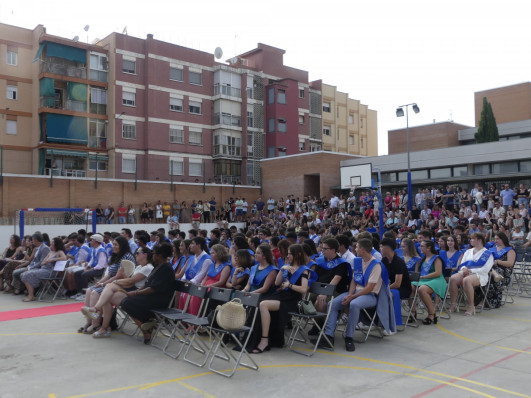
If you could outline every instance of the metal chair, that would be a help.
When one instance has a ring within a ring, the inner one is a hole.
[[[46,278],[41,278],[41,286],[37,297],[38,301],[43,301],[52,302],[60,295],[62,300],[67,298],[62,294],[63,285],[66,274],[65,269],[68,261],[56,261],[55,265],[50,277]],[[51,299],[47,300],[44,300],[44,296],[51,295]]]
[[[449,282],[449,278],[451,278],[452,274],[452,268],[445,268],[443,271],[444,277],[447,278],[448,283],[447,286],[444,298],[440,308],[438,318],[443,319],[450,319],[451,315],[449,311],[449,308],[447,308],[447,300],[449,297],[449,289],[450,285]],[[447,314],[444,316],[442,315],[443,311]]]

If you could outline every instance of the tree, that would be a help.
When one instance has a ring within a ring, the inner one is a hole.
[[[479,143],[499,141],[499,135],[497,126],[495,118],[492,109],[491,104],[487,101],[486,97],[483,97],[483,106],[479,123],[478,131],[475,135],[476,142]]]

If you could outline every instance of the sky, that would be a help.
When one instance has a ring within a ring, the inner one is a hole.
[[[255,48],[258,42],[285,49],[284,64],[309,71],[310,81],[320,79],[378,112],[379,155],[387,154],[387,131],[406,127],[406,118],[396,118],[396,106],[416,102],[421,113],[410,113],[409,124],[413,126],[450,120],[470,126],[474,126],[474,92],[524,82],[531,81],[531,30],[528,24],[531,7],[530,0],[458,0],[364,0],[304,0],[270,0],[266,2],[251,0],[205,0],[201,1],[163,0],[117,2],[96,0],[86,3],[58,0],[0,0],[0,22],[32,29],[39,24],[45,25],[48,33],[69,38],[79,36],[81,41],[90,41],[126,29],[129,35],[144,38],[151,32],[156,39],[212,53],[217,46],[223,49],[223,60]],[[90,25],[88,33],[82,29]]]

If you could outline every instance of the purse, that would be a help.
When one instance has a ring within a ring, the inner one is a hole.
[[[301,300],[298,302],[299,312],[300,314],[309,315],[313,315],[317,314],[317,310],[313,304],[310,300]]]
[[[217,306],[215,319],[219,327],[228,331],[233,331],[241,329],[245,325],[247,314],[245,309],[241,302],[241,299],[236,298],[222,305]]]

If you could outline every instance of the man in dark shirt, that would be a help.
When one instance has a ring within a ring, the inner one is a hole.
[[[388,271],[389,277],[390,288],[393,295],[393,301],[395,305],[395,317],[397,325],[402,325],[401,310],[400,300],[409,298],[411,295],[412,289],[408,271],[404,260],[395,254],[396,242],[394,239],[384,238],[380,244],[382,256],[382,262]]]

